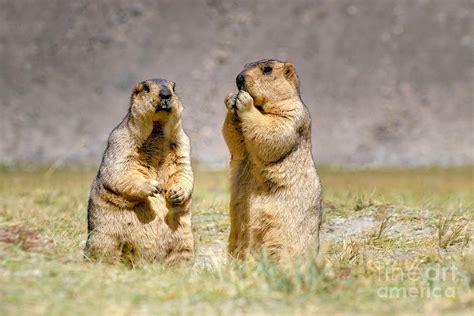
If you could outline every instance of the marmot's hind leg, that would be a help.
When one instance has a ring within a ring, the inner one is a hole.
[[[248,158],[240,162],[231,161],[231,196],[230,207],[231,227],[229,237],[228,251],[232,255],[238,258],[243,258],[249,245],[249,236],[248,232],[249,218],[249,197],[248,186],[250,182],[250,175]]]
[[[194,257],[193,244],[192,239],[188,241],[183,241],[171,249],[168,253],[165,259],[164,264],[170,267],[180,267],[185,266],[191,263]]]
[[[87,258],[95,261],[99,261],[109,263],[115,263],[119,261],[122,254],[122,250],[119,243],[117,239],[107,234],[93,233],[89,238],[86,244],[85,254]]]
[[[190,214],[185,214],[172,219],[176,228],[171,232],[172,236],[169,244],[169,248],[165,256],[164,261],[165,266],[185,266],[191,263],[194,257],[194,240],[191,225],[191,218]]]
[[[243,258],[246,251],[248,247],[248,206],[246,202],[242,196],[240,199],[245,201],[237,201],[230,207],[231,223],[229,238],[228,243],[228,252],[233,256],[237,258]]]

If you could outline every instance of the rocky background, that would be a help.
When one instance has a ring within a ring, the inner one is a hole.
[[[300,78],[303,101],[311,110],[313,122],[313,144],[316,160],[320,163],[336,165],[458,165],[474,163],[473,85],[474,81],[473,59],[474,47],[473,20],[474,2],[470,0],[401,0],[235,1],[203,0],[175,1],[75,0],[0,0],[0,163],[9,164],[20,161],[47,163],[89,162],[98,163],[109,132],[125,114],[133,84],[147,78],[160,77],[175,80],[186,109],[184,123],[193,145],[193,158],[222,166],[229,157],[221,132],[225,111],[223,96],[235,88],[235,77],[245,63],[264,58],[275,58],[294,62]]]

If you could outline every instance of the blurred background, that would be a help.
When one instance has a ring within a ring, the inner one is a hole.
[[[0,163],[11,164],[18,162],[57,163],[99,163],[109,133],[127,112],[132,85],[145,79],[159,77],[175,81],[185,107],[184,126],[192,142],[192,155],[195,160],[224,166],[229,157],[221,132],[225,111],[222,99],[226,93],[235,90],[235,77],[245,63],[265,58],[276,58],[294,63],[301,82],[302,99],[311,111],[314,153],[317,163],[343,166],[418,165],[461,165],[474,163],[474,120],[473,111],[474,67],[473,0],[414,0],[222,1],[214,0],[162,1],[88,0],[84,1],[38,0],[0,1]]]

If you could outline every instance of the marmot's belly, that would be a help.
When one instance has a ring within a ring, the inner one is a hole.
[[[260,177],[254,177],[250,182],[251,190],[249,191],[253,192],[258,196],[267,196],[272,195],[277,200],[281,198],[285,203],[290,200],[295,199],[310,199],[316,194],[320,185],[319,180],[315,171],[310,169],[304,170],[286,170],[279,173],[271,172],[262,172]]]
[[[292,190],[305,185],[310,182],[318,181],[315,167],[310,153],[303,153],[300,151],[295,151],[295,152],[278,163],[262,165],[261,163],[253,163],[250,168],[250,172],[254,175],[255,183],[263,190],[275,191],[280,188],[288,188]]]
[[[163,197],[154,197],[143,203],[141,203],[132,209],[117,209],[113,207],[100,209],[95,216],[97,220],[94,234],[107,234],[115,237],[123,252],[148,261],[161,260],[165,258],[172,248],[176,246],[176,240],[186,232],[192,233],[191,226],[187,224],[188,222],[175,217],[172,211],[167,208]]]
[[[251,245],[260,246],[273,249],[274,248],[296,254],[304,250],[310,240],[314,239],[313,235],[317,233],[319,219],[317,199],[315,199],[317,192],[313,192],[312,196],[306,190],[294,190],[291,188],[284,188],[272,193],[258,190],[251,193],[249,202],[248,215],[249,220],[248,231],[249,240]]]

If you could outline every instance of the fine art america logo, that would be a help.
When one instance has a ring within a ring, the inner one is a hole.
[[[451,298],[455,297],[456,293],[456,289],[455,284],[459,282],[460,275],[458,269],[453,265],[446,267],[438,265],[430,267],[420,267],[400,268],[386,267],[378,269],[379,273],[379,280],[385,281],[389,284],[393,284],[394,286],[381,287],[377,289],[377,295],[381,298],[387,298],[392,299],[413,297],[432,298],[444,297]]]

